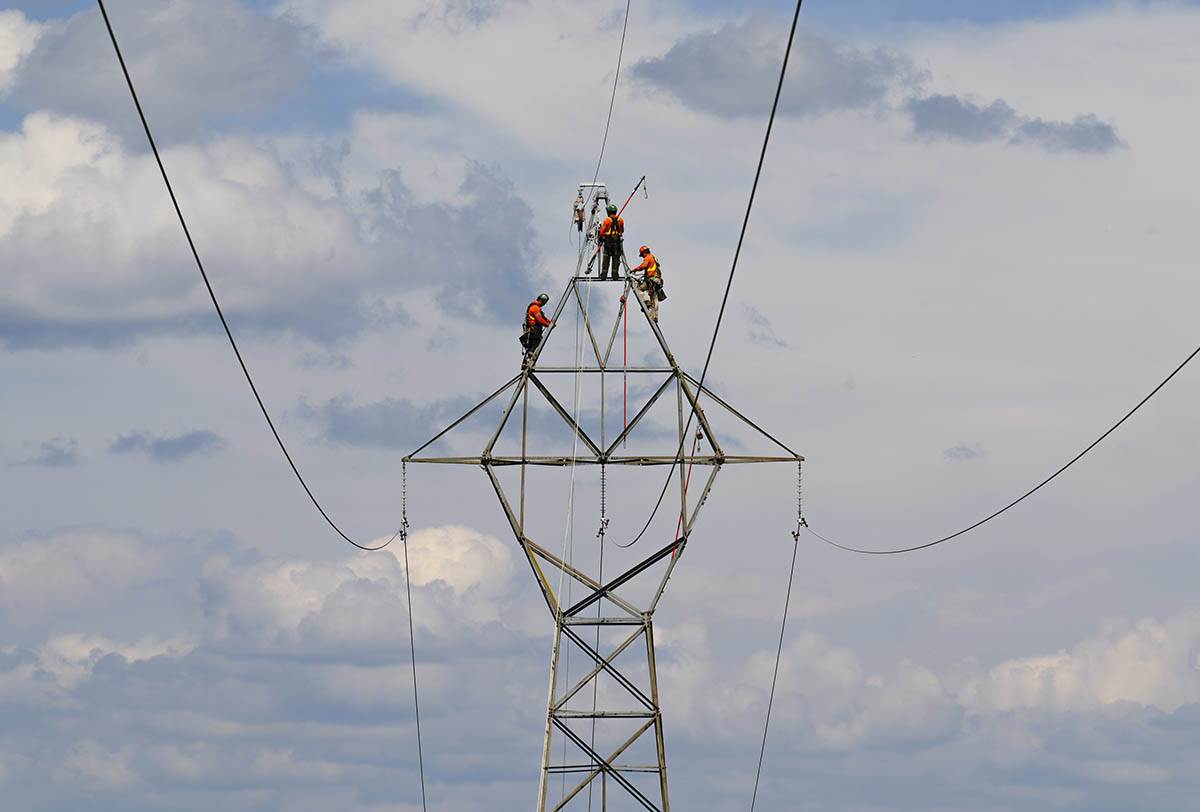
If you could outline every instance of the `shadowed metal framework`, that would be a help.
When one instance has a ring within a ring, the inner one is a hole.
[[[548,703],[537,804],[537,812],[587,806],[598,800],[600,809],[669,810],[666,758],[655,654],[653,616],[722,467],[729,464],[798,463],[804,459],[680,368],[629,275],[619,282],[573,276],[557,303],[552,325],[522,371],[406,458],[410,463],[477,465],[486,473],[555,622]],[[670,543],[621,564],[618,575],[604,579],[606,517],[603,490],[609,467],[676,466],[663,488],[678,489],[677,526]],[[556,467],[571,470],[573,495],[576,466],[599,466],[601,483],[600,568],[597,575],[533,537],[527,524],[527,505],[537,506],[530,480],[533,471]],[[499,420],[478,456],[430,455],[430,449],[474,417],[501,407]],[[673,394],[675,402],[671,440],[675,453],[636,453],[640,432],[655,404],[667,404]],[[609,442],[606,435],[605,382],[615,375],[625,385],[633,379],[642,404],[623,418],[620,432]],[[726,450],[701,402],[701,396],[746,433],[769,443],[771,454],[733,454]],[[624,343],[615,364],[612,358],[619,334],[626,334],[631,301],[649,326],[654,362],[628,365]],[[541,358],[568,308],[577,310],[576,354],[573,364],[543,364]],[[570,448],[560,453],[529,453],[531,438],[546,421],[541,415],[562,421],[570,435]],[[613,328],[598,335],[593,328],[591,285],[609,291],[623,284]],[[580,420],[579,376],[599,376],[599,437],[590,436]],[[573,375],[576,382],[574,409],[568,409],[547,384],[554,375]],[[572,651],[583,657],[586,673],[573,681],[561,665]],[[511,434],[520,448],[500,454],[500,439]],[[562,783],[556,799],[550,797],[552,780]],[[703,473],[693,485],[692,470]],[[532,426],[530,401],[536,402]]]

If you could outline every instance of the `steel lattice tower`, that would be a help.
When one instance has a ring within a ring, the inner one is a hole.
[[[653,617],[723,465],[776,462],[799,463],[803,459],[678,367],[663,335],[627,274],[620,283],[575,275],[565,288],[542,342],[520,373],[406,458],[406,462],[479,466],[486,473],[555,623],[550,666],[550,685],[536,810],[542,812],[597,803],[598,809],[630,808],[669,812],[667,767],[655,648]],[[607,519],[603,492],[610,467],[661,471],[676,466],[665,486],[678,492],[678,505],[663,509],[678,524],[668,544],[620,563],[617,576],[605,578],[603,571]],[[599,467],[601,479],[600,570],[591,572],[569,554],[559,555],[531,532],[533,473],[553,469],[570,470],[573,501],[576,470]],[[426,451],[489,407],[500,410],[498,422],[478,456],[431,456]],[[615,378],[652,382],[646,387],[635,386],[641,402],[612,442],[606,440],[605,381]],[[782,454],[729,454],[700,402],[702,397],[723,414]],[[612,358],[618,336],[627,328],[630,309],[641,314],[652,338],[653,363],[628,364],[625,352],[617,364]],[[585,334],[586,363],[578,354],[570,364],[549,364],[540,360],[569,307],[577,310],[576,344]],[[665,440],[661,425],[650,433],[647,416],[673,392],[676,403],[669,453],[634,453],[627,445],[638,445],[643,430]],[[591,286],[610,292],[623,285],[613,329],[600,337],[593,329]],[[599,443],[585,428],[579,396],[580,375],[599,379]],[[533,454],[530,447],[544,432],[547,416],[565,426],[572,442],[569,449]],[[546,381],[555,376],[573,375],[576,382],[574,410],[567,408]],[[585,658],[585,674],[572,681],[563,664],[573,651]],[[557,801],[551,798],[551,782],[556,777],[564,784]],[[692,471],[708,472],[691,484]],[[502,448],[501,437],[510,439],[513,449]],[[568,789],[565,777],[576,776]]]

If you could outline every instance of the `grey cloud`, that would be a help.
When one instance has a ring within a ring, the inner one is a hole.
[[[48,439],[38,444],[37,451],[32,455],[16,464],[23,465],[53,467],[72,467],[78,465],[80,461],[77,438],[63,436]]]
[[[986,456],[986,452],[980,443],[968,444],[963,441],[953,446],[942,451],[942,456],[949,460],[958,461],[962,461],[982,458]]]
[[[156,135],[170,140],[185,135],[207,120],[272,109],[305,76],[305,34],[287,17],[272,17],[251,9],[238,0],[213,0],[202,4],[148,0],[130,0],[114,5],[110,12],[132,75],[149,110]],[[139,126],[98,10],[93,5],[61,23],[51,25],[23,63],[9,101],[20,109],[53,109],[106,121],[127,135],[137,135]]]
[[[409,451],[475,404],[476,400],[465,397],[418,406],[408,399],[388,398],[370,403],[357,404],[347,396],[332,399],[316,407],[302,403],[297,411],[300,416],[318,426],[322,436],[326,441],[352,446]]]
[[[756,344],[781,348],[791,348],[789,344],[778,336],[767,316],[756,308],[749,305],[743,305],[743,314],[749,329],[749,339]]]
[[[440,24],[455,33],[482,26],[498,14],[503,7],[512,0],[441,0],[430,4],[428,9],[416,15],[412,25],[416,29],[432,24]]]
[[[1051,150],[1104,153],[1120,147],[1123,143],[1112,126],[1100,120],[1092,114],[1078,116],[1070,122],[1047,122],[1037,118],[1023,122],[1017,130],[1014,140],[1035,142]]]
[[[339,353],[319,353],[309,352],[301,355],[297,360],[297,366],[304,370],[324,369],[342,371],[353,368],[354,364],[351,358]]]
[[[764,15],[755,15],[742,22],[729,23],[714,31],[697,34],[675,43],[662,57],[639,62],[631,69],[635,77],[651,87],[668,92],[692,108],[725,116],[762,115],[768,109],[777,83],[782,44],[778,21]],[[803,28],[797,36],[780,110],[791,115],[808,115],[836,110],[865,108],[883,100],[893,87],[915,83],[921,76],[905,56],[883,48],[863,50]]]
[[[999,139],[1009,134],[1018,118],[1016,111],[1003,101],[997,100],[985,108],[955,96],[939,94],[909,100],[907,109],[912,118],[914,131],[917,135],[931,137],[940,136],[972,141],[983,141]]]
[[[474,407],[486,394],[457,397],[420,405],[406,398],[389,398],[358,404],[349,396],[334,398],[316,406],[302,402],[296,410],[296,415],[314,425],[325,441],[349,446],[410,452]],[[545,453],[570,454],[573,435],[569,425],[535,389],[531,388],[530,408],[526,423],[530,433],[528,451],[532,454]],[[490,434],[498,425],[507,396],[502,396],[461,424],[438,443],[455,447],[471,436],[468,445],[475,454],[482,446],[482,439],[472,446],[475,437]],[[659,425],[652,412],[637,428],[638,436],[646,440],[660,440],[677,437],[675,427]],[[599,410],[583,409],[577,417],[582,430],[598,442],[601,418]],[[630,385],[629,396],[632,411],[650,395],[655,387],[643,387],[635,383]],[[497,448],[510,450],[506,444],[517,436],[518,420],[509,420]],[[556,391],[555,380],[546,384],[564,408],[570,409],[570,393]],[[436,453],[439,446],[435,444],[428,453]]]
[[[4,799],[15,808],[162,809],[341,809],[358,812],[415,803],[418,796],[405,622],[404,583],[411,576],[426,746],[457,759],[429,758],[428,776],[445,807],[470,812],[517,807],[530,790],[526,778],[538,757],[538,714],[544,707],[549,618],[528,612],[540,599],[511,542],[454,526],[419,529],[410,538],[410,572],[390,553],[329,558],[265,557],[200,538],[175,543],[108,531],[70,531],[0,544],[0,633],[7,642],[0,650],[0,759]],[[1162,620],[1110,624],[1075,645],[983,666],[969,659],[940,669],[907,660],[876,663],[803,627],[784,646],[761,802],[763,810],[791,810],[801,788],[828,809],[933,810],[1187,809],[1200,784],[1195,768],[1200,720],[1200,614],[1187,613]],[[774,664],[774,643],[742,620],[725,640],[708,620],[664,623],[658,661],[672,740],[673,793],[687,809],[742,809],[749,768],[729,755],[756,748]]]
[[[543,281],[532,212],[498,171],[470,164],[456,204],[418,202],[395,169],[382,172],[376,184],[326,197],[308,187],[270,148],[236,139],[216,145],[176,148],[167,155],[181,188],[191,188],[193,220],[206,224],[196,236],[229,319],[239,331],[290,333],[330,346],[378,326],[411,321],[398,299],[417,288],[431,293],[438,304],[475,318],[512,321]],[[162,214],[163,190],[149,173],[150,158],[130,154],[102,127],[75,119],[39,114],[26,118],[21,132],[0,137],[18,154],[27,156],[20,181],[47,189],[52,202],[34,207],[18,182],[0,192],[14,213],[11,228],[0,246],[0,263],[15,273],[17,294],[0,302],[0,343],[15,348],[80,345],[109,347],[152,335],[183,334],[218,329],[176,224],[167,217],[146,218],[146,206]],[[51,155],[36,146],[54,138],[73,147]],[[313,161],[321,162],[319,143]]]
[[[146,587],[146,577],[106,581],[57,607],[75,632],[37,631],[18,647],[7,646],[21,618],[0,612],[0,714],[7,722],[0,734],[0,765],[13,769],[0,772],[4,801],[14,808],[82,808],[108,810],[277,808],[362,810],[404,807],[417,799],[415,754],[406,625],[398,624],[407,576],[389,553],[320,562],[301,559],[264,559],[222,549],[198,539],[179,545],[158,543],[157,574],[171,588]],[[536,763],[535,741],[513,743],[514,708],[534,708],[545,698],[540,655],[546,636],[521,629],[517,607],[532,597],[518,589],[511,546],[460,527],[414,532],[411,578],[423,678],[422,709],[437,746],[481,765],[465,783],[458,769],[428,768],[452,808],[479,811],[516,805],[505,785],[523,764]],[[0,574],[22,576],[29,593],[54,582],[54,565],[76,538],[53,536],[26,544],[44,569],[12,573],[0,557]],[[98,566],[122,550],[96,541],[87,548]],[[108,609],[117,605],[135,620],[133,627],[115,631]],[[162,615],[170,615],[174,627],[164,635]]]
[[[632,74],[648,87],[667,92],[691,108],[723,116],[762,115],[768,108],[777,82],[779,54],[779,27],[768,17],[756,14],[742,22],[729,23],[716,30],[693,35],[674,44],[662,57],[642,61],[633,66]],[[802,116],[846,109],[862,109],[887,102],[890,93],[903,90],[912,95],[927,79],[908,56],[884,48],[862,49],[807,30],[798,32],[780,110],[787,114]],[[955,95],[935,94],[926,96],[913,95],[903,106],[918,137],[954,139],[972,142],[1003,141],[1032,144],[1050,151],[1105,153],[1124,145],[1113,126],[1088,113],[1065,122],[1025,116],[1001,99],[984,106]]]
[[[460,207],[438,203],[418,204],[396,170],[384,172],[379,186],[365,195],[370,211],[366,228],[389,259],[383,260],[390,266],[398,256],[404,256],[404,264],[437,287],[439,307],[449,307],[510,322],[525,310],[530,294],[543,279],[539,267],[540,257],[532,210],[515,192],[513,184],[493,168],[474,162],[459,191],[464,200]]]
[[[197,430],[174,436],[156,436],[148,432],[140,431],[118,437],[110,446],[110,451],[117,454],[142,453],[155,462],[177,462],[196,455],[216,452],[228,446],[226,441],[215,433],[205,430]]]
[[[914,135],[930,139],[954,139],[971,142],[1003,141],[1034,144],[1050,151],[1071,151],[1089,153],[1105,153],[1124,145],[1112,125],[1101,121],[1093,114],[1081,115],[1070,121],[1047,121],[1022,115],[1001,99],[984,106],[955,95],[935,94],[926,97],[910,99],[904,108],[912,120]]]

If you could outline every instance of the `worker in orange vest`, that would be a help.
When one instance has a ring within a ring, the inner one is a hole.
[[[651,318],[657,323],[659,302],[666,299],[666,295],[663,289],[661,267],[648,246],[642,245],[638,251],[643,260],[638,266],[630,269],[631,273],[641,273],[642,277],[638,282],[638,288],[639,296],[646,305]]]
[[[548,303],[550,297],[545,293],[541,293],[535,300],[531,302],[527,309],[524,325],[524,330],[520,338],[520,342],[525,349],[525,361],[529,360],[540,344],[543,336],[544,328],[552,325],[551,320],[546,317],[543,311],[544,306]]]
[[[623,218],[619,217],[616,205],[610,203],[606,209],[608,215],[599,227],[599,248],[602,252],[599,279],[604,280],[608,278],[608,271],[611,267],[612,279],[620,279],[620,267],[623,257],[623,237],[625,226]]]

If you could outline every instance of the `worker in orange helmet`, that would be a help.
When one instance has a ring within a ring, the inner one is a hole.
[[[657,323],[659,302],[667,298],[663,288],[661,267],[648,246],[642,245],[638,251],[643,260],[638,266],[630,269],[631,273],[641,273],[642,277],[638,282],[638,289],[639,297],[645,304],[652,319]]]
[[[608,272],[611,267],[612,279],[620,279],[620,265],[624,257],[623,248],[623,236],[625,228],[624,220],[619,216],[617,206],[611,203],[606,208],[607,216],[600,226],[599,231],[599,248],[602,252],[599,279],[604,280],[608,278]]]
[[[525,349],[524,361],[528,362],[542,341],[544,329],[552,325],[551,320],[546,317],[543,311],[544,306],[548,303],[550,297],[545,293],[541,293],[527,308],[523,332],[520,338],[520,342]]]

